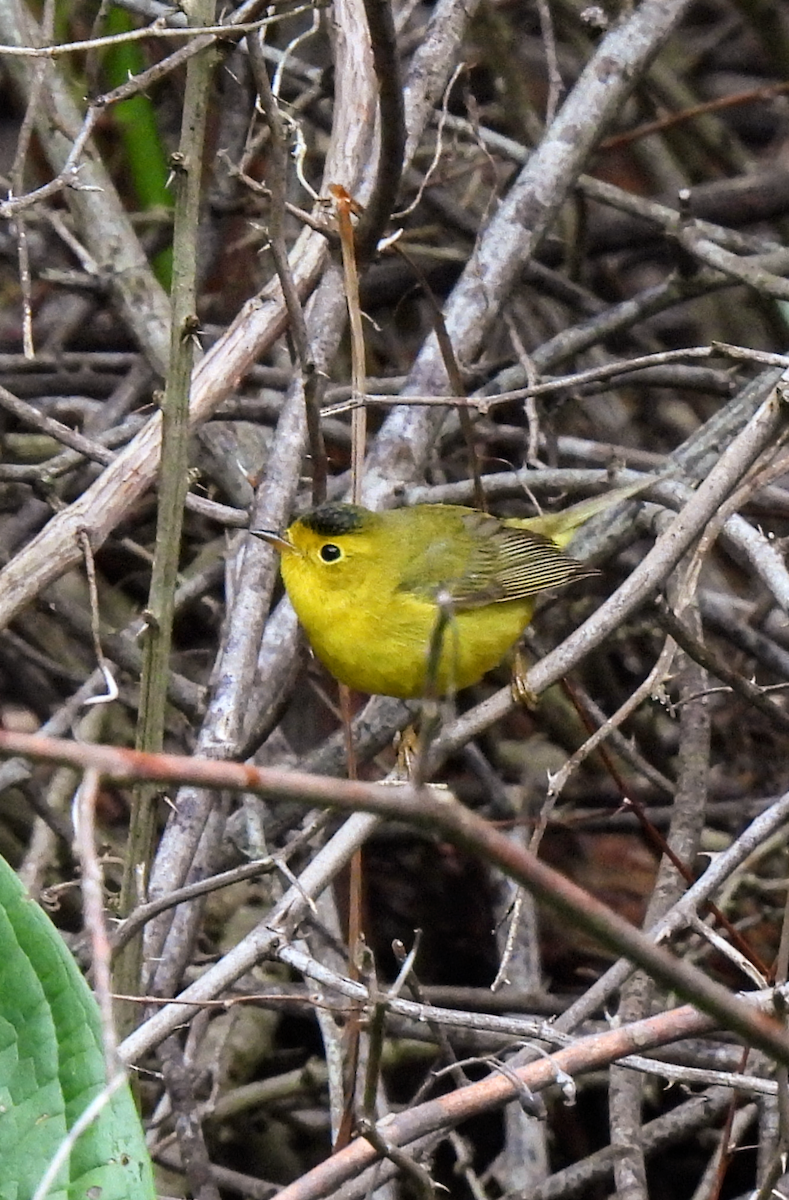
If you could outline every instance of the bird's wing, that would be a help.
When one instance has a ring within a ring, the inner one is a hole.
[[[403,572],[397,590],[433,600],[442,589],[456,609],[464,610],[510,600],[524,599],[544,590],[566,584],[572,580],[597,574],[595,570],[568,556],[548,538],[530,530],[506,526],[497,518],[478,511],[457,509],[458,524],[447,529],[445,521],[413,554]]]
[[[464,577],[468,560],[473,550],[473,542],[459,508],[450,514],[446,511],[449,506],[432,506],[438,516],[441,508],[444,520],[437,520],[426,505],[419,515],[423,525],[420,538],[403,544],[407,558],[403,563],[397,590],[415,595],[433,601],[442,588],[454,596],[454,587]],[[499,523],[486,517],[497,527]]]
[[[564,585],[572,580],[595,575],[597,571],[567,555],[548,538],[529,530],[504,525],[496,519],[478,514],[470,514],[463,520],[475,523],[481,518],[479,525],[471,531],[473,548],[463,575],[449,586],[450,597],[458,608],[470,608],[503,601],[524,599],[545,590]]]

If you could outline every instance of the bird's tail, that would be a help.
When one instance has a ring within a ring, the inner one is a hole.
[[[549,538],[562,549],[571,541],[576,530],[597,514],[644,490],[653,483],[655,479],[651,478],[617,488],[597,496],[588,498],[560,511],[553,513],[545,513],[533,518],[528,518],[519,523],[525,528]]]

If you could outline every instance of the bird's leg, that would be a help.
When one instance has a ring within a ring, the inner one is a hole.
[[[415,724],[409,724],[405,729],[398,733],[395,740],[396,758],[396,764],[389,781],[405,782],[411,780],[413,776],[414,765],[417,759],[419,751],[419,737]]]
[[[539,697],[530,687],[528,681],[528,669],[525,650],[523,646],[519,644],[515,649],[512,666],[511,687],[511,692],[514,702],[523,706],[530,711],[534,711],[538,705]]]
[[[425,701],[416,723],[411,724],[399,734],[396,744],[396,759],[395,776],[399,779],[404,779],[418,787],[427,781],[423,777],[425,763],[430,747],[441,725],[441,710],[435,702]]]

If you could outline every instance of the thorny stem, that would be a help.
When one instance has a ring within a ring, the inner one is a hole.
[[[163,418],[157,531],[144,641],[137,746],[139,750],[158,752],[163,742],[175,591],[180,557],[184,503],[188,487],[189,394],[197,334],[196,301],[197,243],[206,119],[214,59],[213,51],[207,50],[188,62],[180,147],[172,162],[176,195],[174,227],[170,362],[162,409]],[[145,900],[153,844],[156,790],[147,785],[134,792],[121,899],[121,912],[125,916]],[[136,937],[120,955],[116,967],[116,987],[121,992],[134,995],[141,984],[142,938]],[[196,24],[211,24],[215,0],[196,0],[192,15]],[[122,1011],[126,1027],[136,1019],[133,1009],[126,1008]]]

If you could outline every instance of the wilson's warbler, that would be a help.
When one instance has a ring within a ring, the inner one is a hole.
[[[502,661],[532,619],[536,593],[598,573],[562,552],[575,530],[595,514],[646,486],[642,483],[584,501],[560,512],[527,519],[498,519],[479,510],[451,505],[422,505],[379,512],[344,503],[324,503],[293,522],[283,536],[268,530],[251,530],[280,551],[282,575],[289,598],[318,658],[337,679],[356,690],[412,700],[426,693],[428,656],[440,612],[438,596],[450,610],[432,687],[440,694],[469,686]]]

